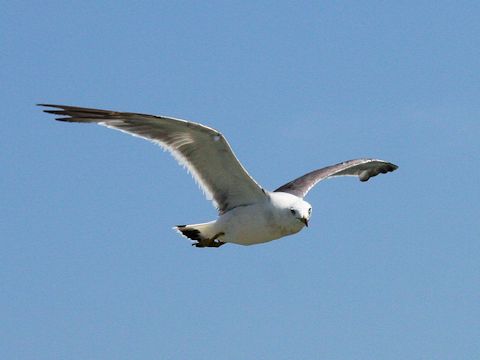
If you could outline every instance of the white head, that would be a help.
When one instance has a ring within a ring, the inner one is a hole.
[[[312,211],[312,207],[309,203],[298,197],[287,193],[278,192],[276,193],[270,193],[272,202],[273,202],[275,207],[279,208],[284,217],[289,223],[296,224],[302,223],[303,225],[308,226],[308,222],[311,216]]]
[[[304,224],[308,227],[308,222],[311,216],[312,210],[312,208],[310,204],[302,199],[298,199],[300,200],[296,202],[289,207],[290,214],[296,218],[296,219]]]

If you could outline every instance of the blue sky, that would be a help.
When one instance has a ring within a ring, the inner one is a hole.
[[[0,200],[0,310],[0,352],[5,359],[409,359],[472,359],[480,357],[480,227],[479,223],[480,83],[480,4],[474,1],[334,2],[89,2],[3,2],[0,17],[2,122]],[[42,102],[168,115],[200,122],[222,131],[251,175],[268,190],[316,168],[356,157],[378,157],[400,165],[398,172],[363,183],[348,178],[321,182],[306,198],[314,207],[309,228],[294,236],[252,248],[230,245],[215,249],[196,249],[170,229],[174,224],[210,221],[217,215],[192,180],[169,155],[147,142],[99,127],[55,122],[33,105]]]

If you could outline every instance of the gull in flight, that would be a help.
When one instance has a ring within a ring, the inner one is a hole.
[[[58,105],[38,104],[52,109],[43,111],[59,116],[56,120],[67,122],[86,123],[94,123],[152,141],[168,151],[189,171],[219,212],[217,220],[205,223],[185,225],[179,225],[175,227],[182,235],[194,241],[192,245],[199,247],[218,247],[226,243],[246,245],[259,244],[297,233],[307,225],[313,209],[304,198],[311,188],[320,181],[331,177],[342,176],[356,176],[363,182],[381,173],[391,172],[399,168],[390,162],[374,159],[355,159],[322,168],[308,173],[285,184],[272,192],[264,189],[251,177],[236,157],[226,139],[219,131],[201,124],[169,117]]]

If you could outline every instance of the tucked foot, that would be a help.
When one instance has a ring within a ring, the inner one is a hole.
[[[225,244],[225,242],[218,241],[215,241],[211,242],[206,244],[206,243],[197,242],[192,244],[192,246],[199,247],[197,248],[212,247],[219,247]]]
[[[199,240],[195,243],[194,243],[191,245],[199,248],[210,247],[219,247],[225,244],[226,243],[218,240],[217,239],[217,238],[225,234],[222,232],[217,234],[212,238],[210,239],[203,239]]]

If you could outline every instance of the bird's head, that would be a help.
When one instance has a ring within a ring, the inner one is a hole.
[[[297,201],[289,207],[289,211],[291,215],[295,217],[298,221],[302,222],[304,225],[308,227],[308,222],[311,216],[312,210],[312,206],[307,202],[301,199]]]

